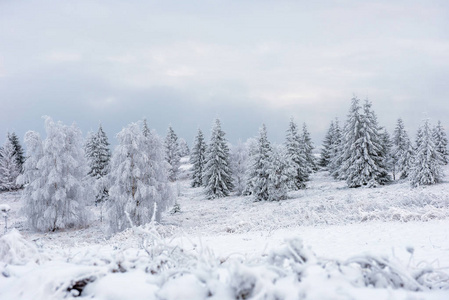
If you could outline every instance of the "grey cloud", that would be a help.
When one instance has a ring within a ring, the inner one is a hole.
[[[448,127],[449,93],[446,86],[449,76],[448,1],[442,1],[211,1],[139,1],[131,3],[120,1],[81,1],[76,2],[6,1],[0,3],[0,78],[0,135],[5,135],[7,130],[15,130],[22,135],[26,130],[42,128],[41,115],[46,114],[69,123],[75,121],[85,130],[96,127],[100,119],[111,137],[127,123],[146,117],[162,135],[170,122],[186,140],[192,140],[198,125],[207,133],[214,117],[221,117],[231,142],[256,135],[260,124],[267,123],[271,139],[281,142],[289,119],[292,115],[298,123],[306,122],[317,145],[321,142],[330,120],[337,116],[344,121],[353,92],[361,98],[370,98],[382,124],[391,131],[397,118],[402,117],[413,134],[425,113],[434,120],[440,119]]]

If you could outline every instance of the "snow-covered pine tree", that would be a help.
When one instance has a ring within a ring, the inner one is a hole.
[[[366,99],[363,109],[363,114],[360,113],[360,107],[358,98],[354,97],[352,103],[347,123],[345,127],[343,150],[343,162],[339,175],[345,179],[349,187],[358,187],[363,186],[374,187],[389,181],[389,176],[386,169],[384,156],[382,158],[382,144],[379,133],[379,128],[376,115],[371,109],[371,103]]]
[[[268,201],[278,201],[287,199],[287,193],[291,184],[292,179],[296,176],[296,171],[293,167],[293,165],[287,152],[285,148],[281,146],[278,146],[273,149],[270,161],[268,173]]]
[[[89,131],[87,134],[84,144],[84,150],[87,162],[91,170],[91,163],[93,152],[94,145],[95,141],[95,135],[93,131]]]
[[[381,184],[384,184],[392,181],[391,177],[389,174],[393,167],[392,150],[392,144],[391,137],[387,130],[379,127],[379,137],[381,146],[381,150],[379,154],[380,158],[379,162],[384,171],[380,175],[378,182]],[[377,116],[376,118],[376,124],[377,122]]]
[[[249,180],[251,180],[252,190],[251,194],[253,195],[256,201],[265,201],[269,200],[270,196],[269,191],[269,181],[271,162],[272,150],[271,145],[269,141],[267,136],[267,132],[265,124],[263,124],[259,131],[259,136],[257,142],[257,147],[256,151],[252,155],[252,160],[249,174],[250,174]]]
[[[447,165],[449,161],[449,154],[447,146],[448,146],[448,141],[446,133],[443,126],[442,127],[441,121],[438,121],[437,125],[434,127],[433,132],[433,137],[436,149],[439,153],[441,158],[444,165]]]
[[[251,195],[254,189],[252,178],[253,176],[252,171],[253,173],[253,168],[252,168],[255,156],[258,151],[258,142],[256,138],[249,138],[245,143],[245,147],[247,148],[248,152],[248,157],[247,168],[245,176],[245,187],[242,194],[246,196]]]
[[[25,162],[25,158],[23,149],[17,136],[13,131],[12,133],[8,134],[8,138],[11,142],[14,148],[14,153],[16,157],[17,163],[18,166],[20,171],[22,171],[24,162]]]
[[[307,161],[306,156],[303,145],[303,140],[298,131],[296,123],[291,118],[287,132],[286,139],[286,150],[290,160],[292,162],[292,166],[295,171],[295,175],[291,182],[292,186],[290,187],[295,190],[302,189],[306,187],[305,182],[309,180],[309,175],[312,171]]]
[[[236,145],[231,148],[231,167],[234,186],[234,189],[237,195],[241,195],[244,193],[246,186],[246,180],[247,180],[246,176],[248,167],[248,163],[249,155],[248,150],[245,144],[240,141]]]
[[[208,200],[216,198],[225,197],[229,195],[234,186],[232,180],[232,171],[230,165],[230,161],[229,148],[226,141],[224,132],[221,128],[221,124],[219,119],[215,119],[215,124],[212,130],[210,143],[207,148],[206,157],[206,162],[203,173],[203,183]]]
[[[142,130],[137,123],[132,123],[116,134],[119,144],[114,151],[111,160],[110,185],[108,207],[108,218],[111,232],[116,232],[121,231],[132,226],[139,226],[150,222],[154,214],[156,218],[156,222],[160,220],[160,215],[173,201],[173,195],[168,180],[168,165],[165,160],[164,153],[164,147],[160,138],[152,131]],[[156,206],[156,213],[154,210]]]
[[[318,169],[316,161],[316,160],[313,154],[314,147],[311,139],[310,134],[308,131],[306,123],[303,123],[301,138],[301,148],[304,154],[307,163],[309,168],[311,171],[310,172],[319,170]]]
[[[414,153],[411,143],[410,139],[407,133],[402,119],[399,118],[396,125],[393,136],[392,156],[393,162],[392,171],[393,169],[393,179],[396,180],[396,174],[400,175],[400,178],[403,179],[407,178],[411,169],[412,165],[412,160]]]
[[[340,167],[338,171],[338,179],[345,180],[347,179],[349,174],[358,175],[362,170],[354,170],[355,165],[356,161],[362,154],[362,145],[355,145],[358,140],[360,143],[362,120],[362,116],[360,112],[361,108],[360,105],[360,101],[355,95],[351,100],[351,105],[344,128],[342,134],[342,143],[340,157]]]
[[[190,162],[192,165],[192,180],[191,187],[198,187],[203,186],[203,177],[204,169],[206,161],[206,145],[202,131],[199,128],[194,144],[190,158]]]
[[[441,182],[443,174],[441,166],[442,160],[440,154],[437,150],[432,136],[432,132],[429,120],[427,118],[421,126],[417,138],[417,149],[414,155],[412,169],[410,175],[410,179],[412,187],[417,187],[423,185],[429,185]]]
[[[417,131],[415,139],[414,153],[416,154],[416,152],[420,146],[420,145],[422,138],[422,126],[420,126]]]
[[[333,144],[334,140],[334,133],[335,129],[333,120],[332,120],[328,130],[328,131],[324,139],[321,151],[319,163],[320,166],[326,168],[330,164],[331,158],[331,148]]]
[[[336,118],[335,122],[334,123],[334,131],[333,138],[334,140],[330,148],[330,161],[328,166],[329,174],[333,176],[336,180],[340,178],[340,172],[339,174],[340,167],[342,163],[343,151],[343,138],[338,119]]]
[[[20,167],[19,167],[15,149],[13,144],[9,138],[7,138],[3,146],[0,150],[0,189],[9,191],[17,189],[21,186],[15,182],[20,173]]]
[[[88,182],[84,180],[88,170],[84,152],[81,132],[75,125],[67,126],[59,122],[55,123],[50,117],[45,117],[46,140],[42,141],[36,132],[27,132],[25,139],[27,147],[27,159],[24,165],[24,172],[18,179],[18,184],[26,184],[22,197],[25,203],[25,211],[31,226],[35,229],[41,231],[53,231],[64,228],[85,226],[88,222],[90,213],[86,208],[91,192]]]
[[[109,143],[107,137],[100,123],[99,130],[95,133],[89,133],[85,146],[86,155],[90,169],[88,174],[95,179],[96,203],[105,202],[108,198],[108,189],[106,181],[108,181],[103,178],[109,173],[109,166],[111,154],[109,147]]]
[[[169,126],[165,140],[165,155],[166,159],[170,166],[169,173],[169,180],[173,182],[177,180],[180,164],[180,158],[181,158],[179,145],[178,138],[171,126]]]
[[[179,141],[180,156],[183,157],[188,156],[190,154],[190,150],[188,145],[186,141],[182,138],[180,138]]]

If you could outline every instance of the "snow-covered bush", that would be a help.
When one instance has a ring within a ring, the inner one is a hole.
[[[9,213],[11,209],[11,207],[7,204],[0,204],[0,211],[1,217],[4,219],[5,227],[4,231],[5,235],[8,229],[8,219]]]
[[[11,231],[4,235],[0,237],[0,261],[6,264],[21,265],[25,264],[36,259],[38,251],[35,245],[24,238],[22,236],[16,229],[12,229]]]
[[[22,248],[24,241],[17,232],[10,233],[8,239],[0,238],[0,261],[15,265],[13,269],[0,264],[0,276],[6,276],[15,289],[0,289],[0,295],[6,299],[63,299],[81,296],[90,299],[110,299],[114,297],[122,299],[221,299],[225,300],[246,299],[340,299],[342,294],[344,299],[369,298],[374,295],[384,295],[379,298],[402,299],[405,291],[409,297],[424,295],[418,292],[437,290],[443,291],[440,296],[446,295],[449,290],[449,275],[443,271],[430,266],[416,267],[407,265],[395,258],[374,256],[366,254],[354,256],[344,261],[318,257],[298,237],[287,240],[265,256],[250,259],[229,257],[219,258],[206,248],[196,246],[194,250],[189,250],[160,236],[155,229],[154,223],[126,230],[128,238],[138,238],[142,241],[139,249],[113,249],[105,252],[82,250],[68,260],[66,256],[54,257],[50,263],[43,262],[36,266],[32,273],[34,277],[27,276],[29,267],[23,265],[36,257],[36,249],[29,245]],[[30,284],[47,288],[38,288],[30,290]]]
[[[18,184],[26,184],[22,197],[25,203],[24,209],[31,227],[40,231],[54,231],[61,228],[86,226],[91,215],[85,206],[90,202],[91,192],[91,187],[85,179],[88,171],[84,152],[81,132],[75,125],[69,126],[65,125],[60,122],[55,123],[50,117],[45,117],[46,139],[42,141],[38,133],[30,131],[25,134],[25,142],[27,146],[27,160],[25,161],[23,174],[18,179]]]

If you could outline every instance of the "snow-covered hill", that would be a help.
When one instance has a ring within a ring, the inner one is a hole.
[[[36,233],[29,230],[21,213],[20,193],[0,193],[0,204],[8,204],[11,208],[8,226],[16,228],[0,238],[0,299],[69,299],[79,297],[89,299],[449,299],[449,182],[423,188],[411,190],[407,181],[373,189],[347,189],[343,183],[334,181],[324,171],[314,174],[306,190],[289,193],[289,199],[281,202],[254,202],[251,197],[230,197],[213,200],[206,200],[201,189],[191,189],[187,179],[176,184],[181,212],[164,214],[162,224],[130,229],[110,237],[107,236],[107,223],[99,221],[100,207],[91,206],[97,217],[86,229],[60,231],[53,233]],[[188,165],[182,165],[183,173],[188,171]]]

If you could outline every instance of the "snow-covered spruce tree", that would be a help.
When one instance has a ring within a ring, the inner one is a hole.
[[[245,187],[242,194],[246,196],[251,195],[254,189],[252,178],[253,176],[252,171],[253,173],[253,168],[252,168],[255,156],[257,154],[258,150],[258,142],[256,138],[250,138],[245,142],[245,146],[247,149],[248,153],[248,157],[247,168],[245,176]]]
[[[263,124],[259,131],[259,136],[257,142],[257,147],[256,152],[252,154],[252,158],[249,175],[250,175],[249,180],[251,180],[252,190],[251,194],[253,195],[256,201],[266,201],[270,199],[269,188],[269,181],[271,162],[272,150],[271,145],[268,139],[267,134],[266,126]]]
[[[87,141],[85,147],[86,155],[90,169],[88,174],[95,179],[96,203],[102,202],[107,200],[108,196],[108,188],[106,182],[104,178],[109,172],[109,167],[111,154],[110,152],[108,139],[100,124],[97,134],[92,133],[88,136]]]
[[[443,174],[441,166],[442,160],[433,139],[431,127],[428,119],[426,119],[420,128],[417,138],[417,148],[413,160],[412,169],[410,175],[410,179],[412,187],[417,187],[423,185],[429,185],[441,182]]]
[[[68,126],[59,122],[55,123],[50,117],[45,117],[46,139],[41,142],[39,135],[34,132],[27,132],[25,139],[27,147],[27,158],[25,162],[23,175],[19,176],[18,183],[26,185],[22,197],[25,203],[25,211],[31,226],[35,229],[41,231],[53,231],[64,228],[86,226],[90,213],[85,209],[91,194],[90,186],[85,179],[88,169],[83,148],[83,144],[81,131],[74,125]]]
[[[449,161],[449,154],[447,146],[448,146],[448,141],[446,133],[441,123],[441,121],[438,121],[437,125],[434,127],[433,132],[433,137],[436,149],[439,153],[441,158],[444,165],[447,165]]]
[[[396,174],[400,176],[401,180],[407,178],[411,169],[412,165],[412,160],[414,153],[410,139],[405,129],[404,123],[401,118],[399,118],[396,125],[393,136],[392,144],[392,155],[393,163],[392,167],[393,173],[393,179],[396,180]]]
[[[328,130],[328,131],[324,139],[320,155],[319,165],[322,167],[326,167],[329,165],[331,158],[331,149],[334,139],[334,132],[335,130],[333,121],[332,120]]]
[[[316,161],[316,160],[313,154],[314,147],[311,139],[310,134],[308,131],[306,123],[303,123],[301,138],[301,148],[303,152],[310,171],[310,172],[319,170],[318,169]]]
[[[421,125],[418,129],[415,137],[414,153],[415,155],[417,150],[420,146],[421,141],[422,139],[422,127]]]
[[[206,161],[206,145],[202,131],[199,128],[194,144],[190,158],[190,162],[192,165],[192,180],[191,187],[198,187],[203,186],[203,178],[204,168]]]
[[[268,201],[278,201],[287,199],[287,193],[291,184],[292,179],[296,176],[296,171],[293,167],[293,165],[287,152],[284,147],[279,146],[274,148],[271,155],[268,173]]]
[[[179,141],[180,156],[183,157],[188,156],[190,154],[190,150],[188,145],[186,141],[182,138],[180,138]]]
[[[248,163],[249,155],[248,150],[245,144],[240,141],[236,145],[231,148],[231,164],[232,176],[234,185],[234,189],[237,195],[241,195],[245,192],[247,178],[246,177],[248,167]]]
[[[392,181],[391,177],[389,174],[393,167],[392,150],[392,141],[390,135],[386,129],[379,128],[379,137],[381,146],[381,150],[379,154],[380,158],[380,166],[384,169],[383,174],[382,172],[378,181],[381,185]],[[376,118],[376,124],[377,122],[377,116]]]
[[[177,180],[180,164],[180,158],[181,158],[179,145],[178,138],[171,126],[169,126],[165,140],[165,155],[166,159],[170,166],[169,173],[169,180],[173,182]]]
[[[360,104],[360,100],[354,96],[351,100],[351,105],[344,128],[342,134],[342,141],[340,157],[341,163],[338,172],[338,179],[345,180],[348,178],[348,174],[353,173],[357,175],[362,171],[353,169],[355,165],[357,159],[362,156],[362,145],[355,145],[358,140],[360,143],[361,132],[360,132],[362,120],[362,116],[360,112],[361,109]]]
[[[14,146],[9,138],[7,138],[3,146],[0,150],[0,189],[9,191],[17,189],[21,186],[15,182],[20,173],[20,168],[18,164],[17,155],[16,157]]]
[[[226,140],[224,130],[222,132],[220,120],[216,118],[215,124],[212,130],[210,143],[207,148],[206,157],[206,162],[203,173],[203,183],[208,200],[209,199],[224,197],[228,196],[234,187],[232,180],[232,171],[230,165],[230,161],[229,148]]]
[[[12,133],[8,134],[8,138],[11,142],[14,148],[14,153],[16,157],[17,164],[19,168],[20,171],[22,171],[25,158],[23,149],[17,136],[13,131]]]
[[[309,175],[312,171],[308,162],[307,161],[305,151],[304,152],[303,140],[298,131],[296,123],[291,118],[287,132],[285,145],[287,153],[292,164],[292,166],[295,171],[295,175],[291,182],[291,188],[295,190],[302,189],[306,187],[305,182],[309,180]]]
[[[151,131],[142,130],[137,123],[132,123],[116,134],[119,144],[114,150],[111,161],[110,183],[108,207],[108,219],[111,232],[116,232],[121,231],[132,226],[137,226],[145,224],[151,221],[153,214],[156,216],[156,221],[160,221],[160,214],[171,204],[173,197],[168,180],[168,165],[165,160],[163,143],[157,135]],[[155,204],[157,210],[154,212]]]
[[[383,184],[389,180],[389,177],[385,167],[385,161],[382,155],[382,145],[379,133],[379,128],[375,114],[371,109],[371,104],[367,99],[363,109],[363,114],[360,113],[360,107],[358,99],[354,96],[344,133],[343,154],[342,166],[340,170],[340,177],[346,180],[349,187],[358,187],[363,186],[374,187],[379,184]]]
[[[340,172],[339,174],[340,167],[342,163],[343,153],[343,138],[338,119],[336,119],[334,123],[334,127],[333,142],[330,148],[330,161],[328,166],[329,174],[333,176],[336,180],[340,178]]]

